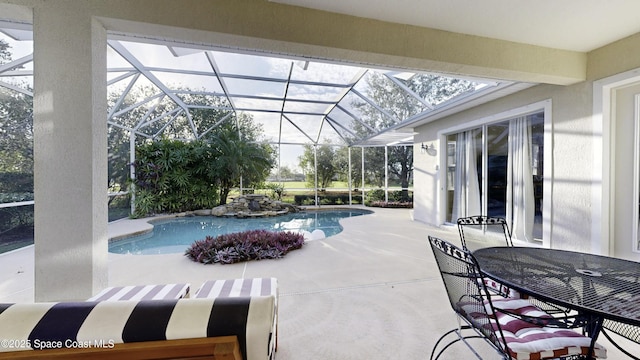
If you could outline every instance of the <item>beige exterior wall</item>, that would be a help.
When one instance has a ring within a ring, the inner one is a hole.
[[[499,114],[549,100],[552,104],[551,110],[553,122],[552,144],[545,143],[545,152],[551,151],[553,177],[552,196],[544,194],[546,202],[552,197],[552,225],[557,223],[566,224],[589,223],[591,215],[591,180],[593,175],[591,139],[592,135],[591,106],[591,86],[587,81],[579,84],[566,87],[550,85],[540,85],[490,103],[431,123],[416,129],[417,133],[416,142],[437,142],[439,134],[448,129],[461,127],[466,123],[489,118]],[[414,218],[436,225],[441,225],[441,219],[432,207],[434,197],[438,196],[439,178],[437,169],[442,167],[437,157],[424,156],[418,150],[414,158],[415,174],[415,190],[416,202],[414,212]],[[554,248],[585,249],[585,239],[590,239],[590,229],[584,226],[553,226],[549,240]],[[439,204],[443,205],[442,200],[437,199]],[[445,152],[442,147],[440,153]],[[545,173],[545,177],[552,175]],[[443,211],[442,206],[438,210]]]
[[[597,253],[606,251],[607,234],[598,232],[598,228],[607,228],[609,213],[600,214],[598,207],[605,207],[608,200],[602,189],[601,177],[603,168],[608,166],[610,159],[603,157],[604,152],[600,144],[602,140],[602,124],[594,123],[594,81],[640,67],[640,36],[636,35],[589,53],[587,73],[589,80],[568,86],[540,85],[457,114],[433,122],[416,129],[416,154],[419,154],[419,144],[423,142],[429,143],[438,141],[438,134],[446,129],[513,110],[539,101],[552,100],[552,144],[545,143],[545,152],[552,151],[552,174],[545,173],[545,178],[551,178],[551,192],[544,194],[544,201],[550,202],[548,237],[544,244],[556,248],[578,250]],[[416,187],[416,206],[414,216],[417,220],[436,225],[442,224],[437,211],[443,209],[442,201],[438,196],[439,183],[437,174],[438,158],[415,155],[415,183],[421,185]],[[615,255],[635,259],[640,258],[637,254],[629,254],[628,246],[624,255],[620,249],[611,248]],[[618,167],[628,169],[633,164]]]
[[[386,22],[279,4],[263,0],[180,0],[88,0],[84,1],[56,0],[57,3],[71,2],[83,12],[100,19],[107,30],[119,33],[137,34],[149,38],[165,38],[197,44],[225,46],[234,49],[246,49],[278,54],[302,56],[397,68],[432,71],[506,79],[517,81],[569,84],[585,80],[586,53],[553,49]],[[43,7],[43,2],[35,0],[0,0],[0,3],[21,4],[30,7]],[[0,14],[9,13],[0,7]]]
[[[597,80],[633,69],[640,68],[640,34],[636,34],[590,52],[588,55],[587,80]]]

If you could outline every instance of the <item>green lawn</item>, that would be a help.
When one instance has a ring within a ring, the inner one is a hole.
[[[283,182],[282,184],[284,185],[285,189],[292,188],[297,188],[295,189],[303,188],[307,188],[308,184],[304,181],[292,181],[288,182]],[[345,189],[348,187],[347,182],[344,182],[334,181],[329,188],[341,188]],[[278,182],[273,182],[276,183]]]
[[[286,189],[291,188],[299,189],[304,188],[308,188],[306,181],[287,181],[282,183]],[[348,184],[344,181],[333,181],[328,189],[338,188],[339,189],[348,189]],[[378,188],[375,186],[367,183],[366,187],[367,189]],[[389,189],[399,190],[401,186],[389,186]],[[278,182],[266,182],[267,184],[272,183],[278,184]]]

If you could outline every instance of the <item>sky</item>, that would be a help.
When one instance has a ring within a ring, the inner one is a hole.
[[[131,42],[120,41],[107,49],[107,65],[109,69],[118,68],[131,69],[132,65],[115,50],[121,47],[144,67],[148,68],[151,75],[159,80],[170,89],[178,87],[201,91],[223,93],[225,88],[232,95],[233,106],[237,109],[263,109],[263,112],[249,112],[254,121],[262,125],[264,142],[285,144],[323,142],[327,138],[334,144],[344,143],[336,132],[348,133],[338,125],[335,130],[323,120],[325,113],[346,128],[351,129],[354,121],[352,115],[359,116],[359,109],[352,107],[353,102],[363,100],[352,92],[346,95],[346,88],[326,86],[326,84],[349,84],[361,78],[353,89],[366,96],[368,90],[367,79],[372,71],[385,72],[399,79],[403,79],[414,74],[364,69],[350,65],[307,61],[216,51]],[[15,41],[0,32],[0,38],[10,43],[14,60],[31,53],[33,46],[29,33],[19,33],[27,41]],[[298,166],[298,158],[303,152],[302,146],[282,145],[280,164],[295,170]],[[131,78],[126,78],[109,87],[124,89]],[[213,71],[214,66],[219,73],[234,75],[224,78],[222,85]],[[108,72],[108,80],[114,79],[125,72]],[[340,104],[344,110],[326,102],[334,102],[344,99]],[[27,63],[24,68],[32,70],[32,63]],[[310,112],[315,114],[297,114],[288,112]],[[141,78],[140,83],[149,84],[149,80]],[[312,84],[299,84],[294,81],[312,82]],[[390,87],[399,86],[389,81]],[[288,101],[280,101],[286,95]],[[364,106],[374,108],[373,104]],[[27,79],[32,83],[32,76]],[[292,82],[287,82],[289,76]],[[285,111],[284,117],[280,112]]]
[[[340,99],[344,90],[339,88],[293,84],[285,83],[291,70],[291,80],[311,81],[317,83],[348,83],[362,70],[358,67],[312,62],[308,63],[294,60],[214,51],[207,51],[213,57],[219,73],[273,78],[281,81],[275,82],[241,78],[225,78],[224,83],[229,93],[238,95],[259,96],[273,98],[282,98],[286,93],[289,98],[307,101],[329,101]],[[328,104],[288,102],[247,98],[233,98],[235,108],[260,108],[273,111],[275,113],[259,112],[249,112],[254,121],[262,125],[265,141],[276,143],[310,143],[319,137],[323,138],[333,135],[330,133],[319,134],[322,116],[300,115],[286,115],[295,125],[286,119],[281,122],[281,115],[275,112],[280,110],[323,113],[330,109]],[[206,73],[211,75],[189,75],[165,72],[153,72],[161,81],[171,88],[187,85],[190,89],[218,92],[223,92],[222,86],[213,74],[211,65],[205,51],[190,49],[126,42],[120,42],[146,67],[158,67]],[[284,145],[281,152],[281,165],[295,170],[298,166],[298,157],[302,155],[302,146]],[[131,67],[117,52],[109,47],[108,54],[108,68]],[[333,139],[332,143],[340,143],[339,139]],[[308,135],[302,134],[296,126]]]

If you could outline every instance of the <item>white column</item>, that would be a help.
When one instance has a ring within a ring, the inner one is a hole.
[[[351,147],[347,147],[348,151],[348,179],[347,177],[348,182],[349,200],[349,205],[352,205],[352,180],[351,173],[352,169],[351,158]]]
[[[385,145],[385,149],[384,147],[385,153],[384,167],[385,173],[384,171],[385,176],[384,183],[385,183],[384,188],[385,186],[385,202],[388,202],[388,190],[389,192],[388,185],[388,146]]]
[[[34,80],[35,86],[34,103],[35,211],[35,301],[85,300],[107,284],[107,173],[106,94],[106,30],[73,1],[60,2],[38,2],[34,9]]]
[[[136,139],[135,131],[131,129],[130,134],[130,163],[129,167],[131,183],[128,190],[130,195],[130,213],[134,215],[136,210],[135,205],[135,181],[136,177],[134,164],[136,159],[135,149]]]

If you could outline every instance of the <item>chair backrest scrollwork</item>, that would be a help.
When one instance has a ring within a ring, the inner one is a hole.
[[[468,244],[469,240],[476,240],[477,242],[484,243],[493,238],[501,243],[503,237],[504,241],[503,246],[513,246],[511,232],[505,219],[500,217],[476,215],[460,218],[457,221],[458,229],[463,249],[468,250]],[[482,236],[473,236],[479,233]],[[469,230],[465,233],[465,229]]]

